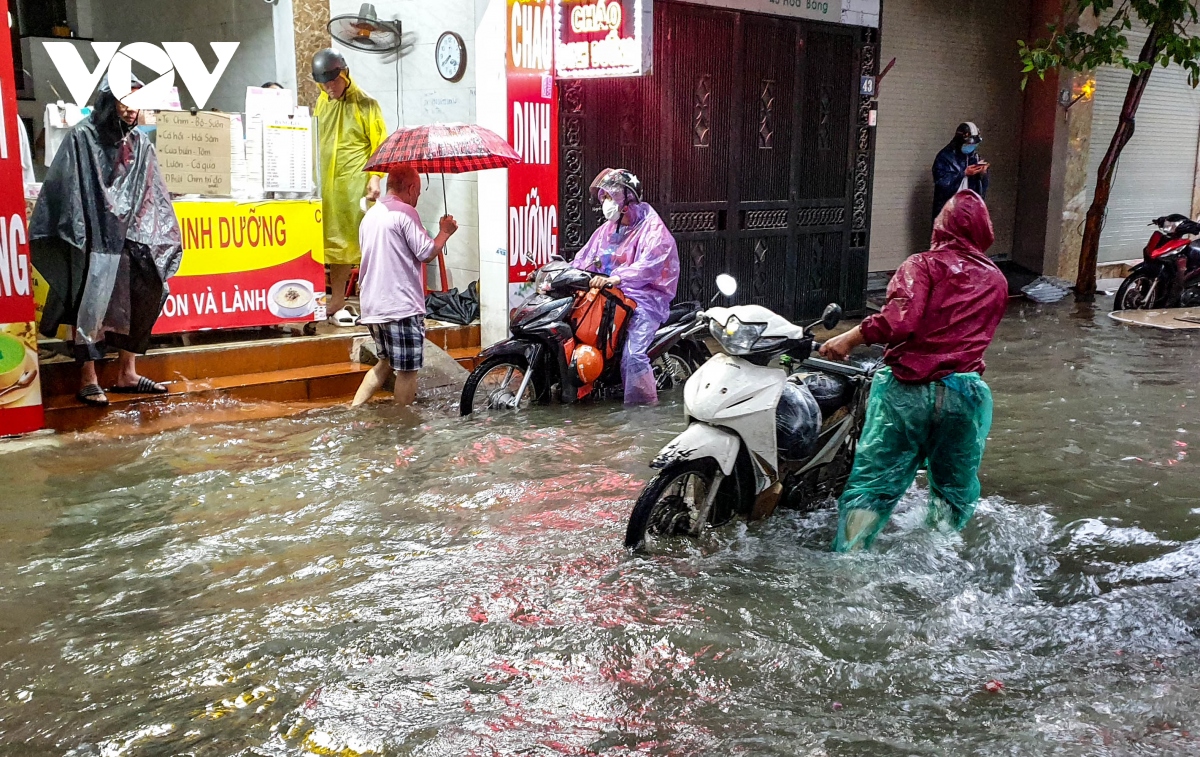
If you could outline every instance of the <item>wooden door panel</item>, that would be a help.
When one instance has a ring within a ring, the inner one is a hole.
[[[805,50],[805,72],[802,123],[801,171],[798,189],[800,199],[842,198],[847,194],[850,164],[849,145],[854,108],[852,87],[854,50],[852,37],[839,33],[810,30],[807,35]]]
[[[696,300],[706,304],[717,294],[715,279],[719,274],[728,272],[725,240],[717,236],[709,235],[677,238],[681,269],[676,301]]]
[[[745,16],[742,27],[744,37],[742,79],[740,83],[741,114],[740,151],[740,199],[742,203],[762,201],[785,204],[789,201],[792,167],[793,129],[796,107],[794,87],[797,69],[797,45],[798,25],[790,21],[757,16]]]
[[[786,275],[789,252],[789,240],[786,234],[777,234],[772,236],[742,237],[739,241],[735,267],[731,272],[740,283],[738,302],[760,304],[786,317],[790,314],[792,305],[788,290]]]
[[[732,54],[737,13],[664,2],[660,16],[665,30],[665,48],[660,56],[656,51],[656,61],[668,68],[669,89],[666,112],[669,116],[661,126],[670,136],[671,203],[719,203],[727,200],[730,174],[730,142],[732,102],[735,95],[734,61]]]

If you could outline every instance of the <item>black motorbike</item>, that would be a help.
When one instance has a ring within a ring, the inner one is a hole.
[[[1200,241],[1190,238],[1200,233],[1200,224],[1180,214],[1173,214],[1155,219],[1150,225],[1157,227],[1143,251],[1143,261],[1134,267],[1119,289],[1114,299],[1114,311],[1184,307],[1200,307]]]
[[[586,377],[573,355],[578,347],[571,315],[588,291],[593,274],[570,266],[564,260],[554,260],[534,273],[534,294],[513,311],[510,321],[511,337],[482,351],[478,365],[464,384],[459,409],[462,416],[481,411],[522,409],[555,401],[573,403],[589,397],[616,398],[622,396],[620,356],[624,340],[623,329],[617,339],[618,346],[612,359],[605,360],[598,377]],[[696,302],[673,304],[669,319],[659,328],[648,351],[659,392],[681,385],[711,356],[703,340],[708,326],[697,319],[702,307]]]

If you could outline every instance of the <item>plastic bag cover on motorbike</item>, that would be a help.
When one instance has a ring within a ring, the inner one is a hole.
[[[633,217],[632,226],[619,230],[616,220],[604,222],[571,262],[574,267],[621,278],[620,289],[637,304],[644,314],[660,324],[669,318],[671,300],[675,297],[679,275],[679,263],[676,243],[665,223],[648,203],[635,203],[629,207]]]
[[[839,529],[833,548],[839,552],[868,547],[886,524],[898,501],[913,483],[919,467],[927,463],[930,489],[929,520],[931,526],[945,525],[960,531],[971,518],[981,491],[977,473],[992,420],[992,398],[987,384],[976,374],[954,374],[936,382],[909,385],[898,381],[886,367],[878,372],[873,379],[864,430],[858,443],[852,474],[839,503]]]
[[[778,403],[776,413],[776,426],[777,444],[780,457],[787,460],[801,460],[811,454],[819,436],[822,423],[822,414],[817,402],[806,384],[789,381],[784,384],[783,392]]]

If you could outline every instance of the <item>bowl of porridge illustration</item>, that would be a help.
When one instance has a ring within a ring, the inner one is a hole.
[[[311,315],[315,310],[317,303],[312,283],[305,280],[284,280],[276,283],[269,290],[267,300],[268,308],[273,315],[282,318],[301,318]]]

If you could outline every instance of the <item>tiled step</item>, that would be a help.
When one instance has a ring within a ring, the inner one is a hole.
[[[480,349],[477,345],[473,347],[450,349],[446,350],[449,355],[461,366],[469,371],[473,371],[479,362]]]
[[[427,324],[426,337],[429,341],[439,347],[448,351],[459,349],[475,348],[477,353],[481,342],[480,325],[476,323],[466,326],[459,326],[432,322]]]
[[[156,349],[138,359],[138,372],[159,383],[217,378],[341,363],[349,359],[354,340],[368,335],[365,328],[354,328],[330,334],[301,337],[286,337],[217,344]],[[452,352],[457,357],[473,357],[479,353],[479,326],[433,326],[427,329],[427,338],[434,344]],[[72,361],[61,358],[59,362],[44,362],[42,366],[42,392],[46,397],[73,396],[78,387],[78,366]],[[104,360],[96,365],[102,387],[116,383],[117,365],[115,360]]]
[[[49,427],[61,432],[82,430],[113,419],[120,425],[136,429],[151,423],[157,431],[167,427],[207,422],[206,409],[220,410],[227,415],[228,407],[217,408],[214,400],[229,399],[244,403],[297,403],[295,410],[348,399],[353,396],[367,368],[356,363],[344,362],[216,377],[195,381],[183,380],[170,383],[168,395],[130,395],[108,394],[110,405],[104,409],[81,404],[72,394],[52,396],[46,400],[46,422]],[[178,423],[170,422],[173,415]]]
[[[227,377],[342,363],[348,361],[354,338],[366,335],[365,331],[323,336],[262,340],[203,346],[157,349],[138,359],[137,366],[139,373],[157,382],[164,383],[191,380],[213,380]],[[43,395],[52,398],[62,396],[73,397],[79,382],[77,364],[69,361],[43,363],[42,372]],[[110,386],[117,381],[117,362],[111,359],[96,363],[101,386]]]

